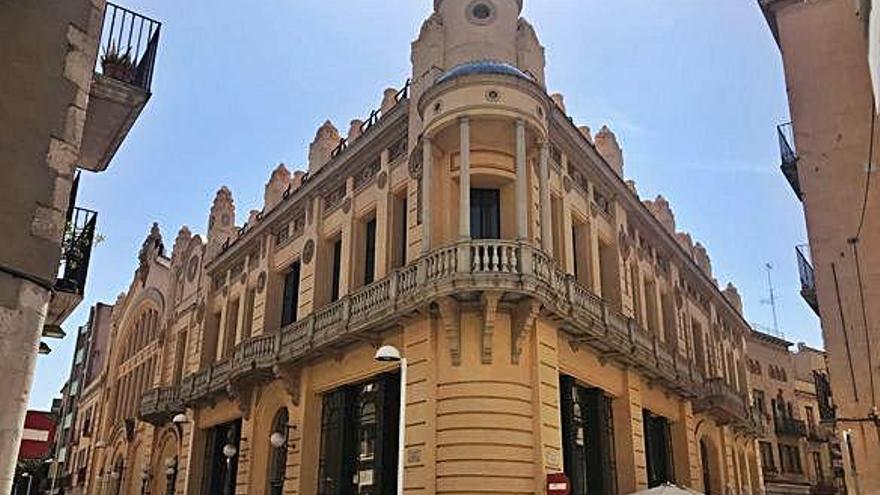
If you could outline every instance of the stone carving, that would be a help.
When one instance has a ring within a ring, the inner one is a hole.
[[[537,318],[540,312],[541,306],[539,302],[533,299],[529,298],[518,303],[513,312],[511,320],[511,362],[514,364],[519,364],[522,353],[523,346],[527,339],[529,334],[534,327]]]
[[[307,265],[310,264],[314,256],[315,246],[314,240],[310,239],[305,243],[303,250],[303,256],[302,254],[303,263]]]
[[[280,379],[285,390],[290,398],[292,403],[296,406],[300,406],[301,376],[301,367],[276,365],[273,369],[274,375]]]
[[[346,197],[343,202],[342,205],[342,209],[343,213],[347,214],[350,213],[352,206],[352,201],[351,197]]]
[[[375,159],[369,162],[358,170],[354,177],[354,186],[355,190],[359,190],[364,187],[378,175],[381,167],[381,161],[378,156]]]
[[[563,186],[566,193],[570,193],[572,188],[572,179],[567,175],[566,174],[563,178]]]
[[[712,278],[712,270],[711,261],[708,255],[706,248],[699,242],[697,242],[693,249],[694,255],[694,260],[698,266],[708,277]]]
[[[174,243],[172,251],[172,264],[179,265],[189,246],[192,236],[190,231],[187,226],[182,226],[179,231]]]
[[[461,344],[459,303],[450,297],[444,297],[437,303],[441,319],[441,323],[445,331],[450,351],[450,358],[453,366],[461,366]]]
[[[728,302],[742,315],[743,305],[742,300],[737,288],[733,283],[728,283],[726,287],[722,292],[723,295]]]
[[[387,172],[383,171],[378,175],[377,180],[377,186],[379,190],[384,190],[384,189],[387,184],[388,175]]]
[[[266,284],[267,279],[267,275],[265,271],[263,271],[258,275],[257,280],[257,293],[261,293],[260,294],[264,291]]]
[[[422,142],[420,140],[416,147],[410,155],[409,166],[409,172],[411,179],[418,180],[422,177],[423,161]]]
[[[158,224],[154,222],[148,235],[145,239],[138,255],[139,266],[136,272],[139,280],[145,284],[149,271],[149,264],[159,256],[164,255],[164,247],[160,230]]]
[[[624,260],[629,260],[630,256],[632,253],[632,245],[630,237],[622,228],[619,232],[618,239],[618,243],[621,255]]]
[[[586,140],[592,144],[593,144],[593,139],[591,135],[591,130],[589,126],[583,125],[584,126],[579,126],[578,129],[581,134]]]
[[[216,195],[210,212],[208,232],[207,236],[208,244],[208,259],[212,259],[223,250],[224,245],[230,240],[237,236],[237,230],[235,226],[235,207],[233,197],[231,192],[225,185],[218,190]]]
[[[330,160],[333,151],[337,146],[341,140],[341,136],[335,126],[328,120],[318,129],[315,138],[310,146],[309,157],[309,173],[314,174]]]
[[[605,124],[596,135],[594,141],[596,148],[599,153],[617,175],[623,178],[623,169],[624,165],[623,156],[623,152],[617,141],[615,134]]]
[[[667,200],[662,195],[658,195],[653,201],[647,199],[643,202],[647,208],[652,214],[670,234],[674,234],[676,229],[675,221],[675,217]]]
[[[348,142],[350,143],[359,138],[362,134],[362,129],[365,121],[358,119],[353,119],[350,123],[350,125],[347,137]]]
[[[323,199],[324,203],[324,211],[325,215],[330,213],[342,204],[346,196],[346,186],[344,183],[325,194]]]
[[[501,295],[499,292],[489,291],[485,291],[482,295],[482,309],[483,323],[481,343],[481,362],[484,364],[491,364],[493,356],[493,336],[496,318]]]
[[[281,202],[286,191],[290,189],[291,185],[291,174],[282,162],[272,173],[269,182],[265,185],[264,200],[264,208],[266,212],[270,211]]]
[[[550,96],[552,100],[563,113],[564,114],[566,113],[566,109],[564,100],[564,96],[560,93],[554,93]]]
[[[394,88],[386,88],[383,93],[383,97],[381,105],[380,110],[383,116],[389,112],[396,106],[397,102],[397,96],[398,90]]]

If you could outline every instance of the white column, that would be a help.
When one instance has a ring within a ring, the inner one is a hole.
[[[463,117],[460,122],[460,191],[459,214],[459,235],[462,240],[470,239],[471,235],[470,214],[470,131],[469,117]]]
[[[528,204],[527,197],[526,147],[525,136],[525,121],[518,119],[515,126],[516,130],[516,198],[517,238],[520,240],[526,240],[528,236],[527,213],[527,208]]]
[[[424,136],[423,141],[422,188],[422,234],[421,249],[423,254],[427,254],[431,248],[431,213],[430,215],[433,160],[432,142],[430,137]]]
[[[547,142],[541,144],[540,152],[539,177],[540,211],[542,248],[548,253],[552,254],[553,250],[552,225],[551,202],[549,184],[549,168],[548,164],[549,156],[549,146]]]

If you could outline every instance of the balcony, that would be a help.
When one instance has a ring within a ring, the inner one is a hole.
[[[95,236],[97,213],[87,209],[75,207],[71,207],[68,212],[68,218],[62,242],[62,254],[60,268],[48,309],[45,325],[50,328],[59,327],[64,320],[69,316],[83,299],[91,254]]]
[[[171,416],[168,408],[210,402],[228,394],[230,385],[259,381],[273,376],[275,369],[299,364],[322,352],[332,352],[354,342],[363,342],[398,324],[401,318],[421,310],[439,298],[452,297],[465,302],[479,300],[480,293],[491,290],[503,294],[502,303],[512,304],[531,299],[540,304],[577,341],[591,347],[604,358],[638,369],[650,380],[691,399],[704,395],[703,379],[692,363],[664,345],[651,333],[639,327],[633,320],[615,312],[607,303],[577,283],[572,276],[558,269],[552,258],[530,244],[499,240],[464,241],[439,248],[408,265],[392,272],[388,276],[354,292],[275,333],[256,336],[238,345],[231,356],[183,378],[181,385],[170,391],[159,389],[148,391],[142,398],[141,417],[161,421]],[[738,419],[737,425],[745,425],[746,409],[742,397],[724,392],[722,408]]]
[[[751,421],[751,415],[742,396],[738,393],[720,377],[715,377],[706,380],[703,387],[704,391],[701,397],[694,401],[693,409],[695,413],[708,412],[713,414],[724,424],[732,423],[745,425]]]
[[[807,427],[805,421],[791,418],[776,418],[774,422],[775,424],[775,431],[777,436],[796,437],[807,437]]]
[[[801,296],[814,311],[818,317],[820,313],[816,290],[815,279],[815,272],[810,259],[809,246],[805,245],[796,247],[796,252],[801,285]]]
[[[811,425],[808,425],[807,434],[809,441],[818,443],[822,443],[830,441],[834,434],[831,428],[822,424],[815,424]]]
[[[832,480],[822,479],[812,486],[810,490],[810,495],[837,495],[838,493],[842,493],[838,487]]]
[[[100,56],[92,81],[81,146],[81,168],[97,172],[105,170],[151,96],[151,87],[160,33],[161,23],[111,3],[106,2],[100,46]]]
[[[798,170],[798,157],[796,152],[793,129],[791,122],[777,127],[777,131],[780,150],[781,162],[781,171],[789,183],[799,200],[803,201],[803,194],[800,185]]]

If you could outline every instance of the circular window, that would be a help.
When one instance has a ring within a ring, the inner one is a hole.
[[[495,8],[491,3],[485,0],[478,0],[470,4],[467,14],[470,21],[476,24],[485,25],[491,23],[495,17]]]

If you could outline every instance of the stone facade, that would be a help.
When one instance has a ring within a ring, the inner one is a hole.
[[[781,50],[792,122],[779,132],[784,172],[803,204],[810,246],[799,257],[803,296],[821,318],[829,371],[838,408],[837,421],[844,445],[848,489],[856,494],[880,493],[880,470],[876,469],[880,453],[880,364],[878,358],[880,336],[875,323],[880,320],[880,189],[877,185],[877,168],[872,150],[877,150],[876,113],[869,68],[867,23],[870,2],[855,2],[848,0],[825,0],[811,2],[759,1]]]
[[[749,368],[754,404],[765,419],[765,433],[758,441],[758,451],[761,456],[767,495],[809,494],[846,494],[843,472],[840,468],[840,447],[833,427],[834,407],[830,391],[824,353],[799,343],[796,353],[791,351],[792,343],[765,333],[753,332],[747,343]]]
[[[405,493],[544,493],[547,473],[567,472],[580,493],[627,493],[668,481],[713,493],[762,494],[763,482],[755,441],[762,428],[752,404],[745,345],[750,332],[734,287],[719,291],[705,249],[678,231],[666,200],[645,204],[623,180],[623,148],[606,126],[593,139],[566,116],[561,97],[551,98],[544,86],[544,50],[516,0],[439,0],[412,47],[412,83],[383,93],[380,108],[353,125],[344,139],[330,122],[322,124],[310,149],[307,174],[276,167],[267,183],[264,208],[238,224],[232,190],[221,187],[212,206],[205,239],[181,228],[169,257],[155,226],[146,239],[130,289],[116,305],[104,395],[94,493],[210,493],[267,494],[395,493],[398,460],[402,461]],[[373,358],[380,346],[393,344],[407,360],[403,458],[397,457],[399,366]]]

